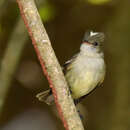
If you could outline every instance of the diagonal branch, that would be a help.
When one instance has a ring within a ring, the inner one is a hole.
[[[56,105],[60,116],[64,124],[64,126],[66,129],[67,130],[84,130],[84,129],[81,122],[70,94],[69,91],[67,84],[60,66],[53,50],[49,39],[45,29],[40,18],[39,14],[35,5],[34,0],[17,0],[20,10],[22,16],[25,24],[28,30],[30,36],[32,40],[32,42],[37,54],[43,70],[45,75],[47,78],[52,89],[55,100]]]
[[[28,38],[27,34],[26,29],[21,18],[22,17],[18,17],[18,19],[16,23],[16,25],[13,31],[12,32],[11,36],[10,36],[8,44],[2,59],[0,63],[0,118],[1,118],[4,107],[5,106],[6,98],[10,89],[11,83],[15,72],[17,68],[20,61],[21,56],[25,45]],[[4,0],[0,2],[0,7],[3,7],[2,12],[0,10],[0,20],[1,18],[1,13],[7,10],[7,8],[6,6],[9,1],[6,1]],[[39,0],[37,4],[39,5],[37,6],[41,8],[41,5],[46,1],[40,0]]]

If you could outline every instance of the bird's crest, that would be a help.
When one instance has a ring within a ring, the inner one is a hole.
[[[96,42],[103,42],[105,37],[104,33],[100,32],[96,32],[90,31],[89,32],[87,31],[84,36],[83,41],[83,42],[87,42],[91,43]]]

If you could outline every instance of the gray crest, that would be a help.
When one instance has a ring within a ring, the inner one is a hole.
[[[83,42],[89,42],[90,43],[99,42],[99,43],[104,41],[105,37],[104,33],[100,32],[98,32],[88,31],[90,32],[86,32],[83,39]]]

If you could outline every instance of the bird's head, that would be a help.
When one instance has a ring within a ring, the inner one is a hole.
[[[104,36],[105,38],[104,33],[100,32],[96,32],[90,31],[91,32],[86,32],[83,39],[80,49],[81,51],[86,52],[86,51],[89,52],[87,51],[99,53],[101,52],[101,47],[104,40]]]

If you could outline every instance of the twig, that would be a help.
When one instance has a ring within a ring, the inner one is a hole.
[[[43,25],[36,7],[34,1],[35,0],[17,0],[20,10],[22,16],[29,33],[33,43],[35,49],[41,64],[43,71],[49,82],[50,86],[52,89],[55,100],[56,105],[60,116],[66,129],[67,130],[82,130],[84,129],[81,121],[79,117],[72,99],[68,89],[68,87],[65,79],[63,73],[59,64],[52,48],[51,45],[50,41]]]

